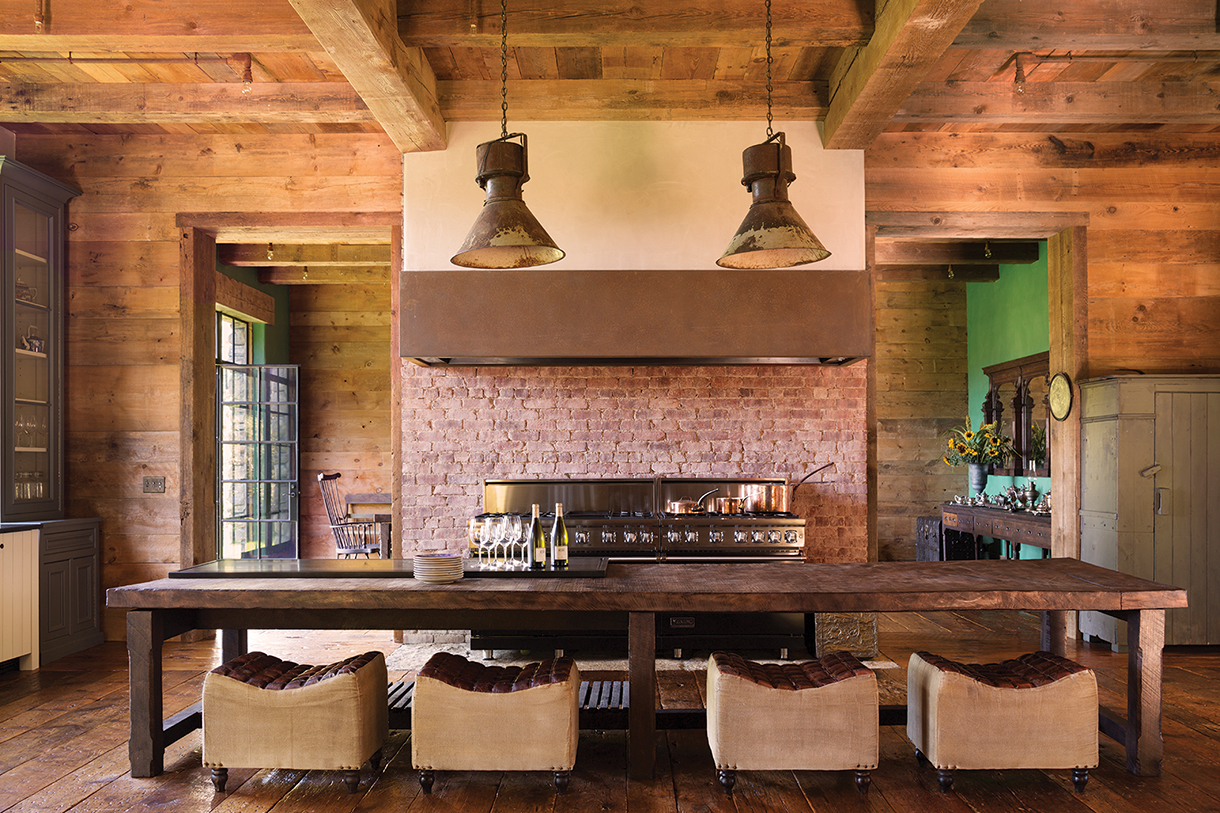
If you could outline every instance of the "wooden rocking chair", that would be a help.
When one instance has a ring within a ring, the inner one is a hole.
[[[372,521],[353,521],[348,519],[343,509],[344,503],[338,492],[338,479],[343,475],[338,472],[331,474],[319,473],[318,478],[331,529],[334,535],[338,558],[352,558],[362,554],[371,559],[371,554],[380,555],[381,543],[379,532],[379,523]]]

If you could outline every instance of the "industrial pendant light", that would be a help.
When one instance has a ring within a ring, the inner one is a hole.
[[[743,185],[750,189],[753,200],[745,218],[716,264],[727,268],[756,269],[792,267],[822,260],[831,255],[799,215],[788,198],[788,186],[796,177],[792,170],[791,149],[785,144],[784,132],[774,133],[772,126],[772,37],[771,0],[766,0],[767,140],[743,150]]]
[[[486,198],[481,211],[459,251],[450,260],[456,265],[474,268],[524,268],[556,262],[565,256],[527,207],[522,198],[521,187],[528,179],[527,139],[524,133],[507,133],[507,21],[506,0],[501,0],[501,138],[478,145],[476,149],[477,184],[486,191]],[[513,142],[520,137],[521,144]]]

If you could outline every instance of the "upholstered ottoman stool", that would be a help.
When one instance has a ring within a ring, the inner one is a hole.
[[[417,676],[411,710],[411,744],[413,765],[420,770],[419,780],[424,793],[430,793],[437,770],[553,771],[557,792],[565,791],[576,756],[578,732],[577,693],[581,678],[573,659],[564,657],[520,667],[487,666],[450,653],[437,653],[430,658]]]
[[[865,794],[878,761],[878,692],[875,674],[850,653],[836,652],[806,663],[759,664],[735,655],[715,651],[709,659],[707,685],[707,730],[709,743],[722,788],[731,795],[738,770],[854,770],[858,789]]]
[[[1081,793],[1087,782],[1089,769],[1098,765],[1098,705],[1096,681],[1093,671],[1064,657],[1045,652],[1030,653],[998,664],[963,664],[921,651],[912,655],[908,667],[908,707],[907,734],[919,754],[936,766],[942,792],[952,788],[954,769],[1071,769],[1075,789]]]
[[[332,664],[321,666],[298,665],[257,651],[232,659],[205,675],[203,690],[203,765],[212,768],[212,779],[217,792],[224,792],[229,767],[343,770],[345,782],[350,792],[358,790],[360,766],[370,760],[374,773],[379,767],[382,746],[388,737],[388,683],[384,656],[379,652],[369,652]]]

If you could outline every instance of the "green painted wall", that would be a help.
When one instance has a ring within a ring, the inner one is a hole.
[[[991,283],[967,283],[967,351],[969,375],[969,416],[972,426],[977,428],[983,420],[982,405],[990,384],[982,369],[993,364],[1049,350],[1049,315],[1047,249],[1044,241],[1040,246],[1038,262],[1026,265],[1001,265],[999,280]],[[984,493],[997,494],[1016,483],[1025,484],[1029,478],[991,475]],[[1039,494],[1050,492],[1050,478],[1033,478]],[[1022,550],[1022,558],[1038,558],[1041,554],[1037,548],[1026,546]],[[969,493],[966,471],[962,466],[962,494]]]
[[[218,261],[217,270],[229,277],[235,279],[272,297],[275,304],[275,325],[265,325],[257,322],[252,325],[252,334],[253,364],[286,364],[291,363],[289,356],[289,296],[287,287],[280,285],[270,285],[259,282],[256,268],[237,267],[229,266]]]

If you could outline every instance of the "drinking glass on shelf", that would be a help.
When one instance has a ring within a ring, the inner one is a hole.
[[[16,445],[20,447],[28,447],[30,444],[30,436],[32,428],[32,421],[23,410],[17,417],[15,422],[16,436]],[[24,442],[21,441],[24,435]]]
[[[480,541],[480,533],[484,521],[476,516],[468,520],[467,534],[468,548],[468,553],[477,557],[480,551],[479,545]]]
[[[35,445],[46,449],[49,445],[48,422],[48,417],[46,411],[39,411],[35,419]]]

